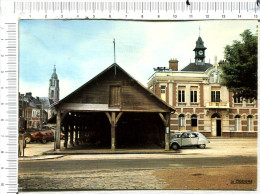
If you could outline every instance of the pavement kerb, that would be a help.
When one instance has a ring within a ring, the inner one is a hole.
[[[64,157],[64,155],[42,155],[38,156],[32,156],[18,157],[19,162],[20,161],[33,160],[42,160],[55,159]]]
[[[76,150],[74,151],[51,151],[43,152],[43,155],[95,155],[112,154],[178,154],[182,152],[180,151],[108,151],[110,150],[106,151],[82,151]]]

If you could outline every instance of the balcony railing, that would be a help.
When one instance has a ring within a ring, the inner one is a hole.
[[[229,103],[227,102],[207,102],[206,104],[206,108],[219,108],[222,109],[220,108],[225,109],[230,108]]]

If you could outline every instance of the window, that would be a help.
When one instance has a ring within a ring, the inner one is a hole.
[[[248,99],[245,101],[249,104],[250,104],[254,103],[254,100],[252,99]]]
[[[242,98],[237,96],[236,94],[233,95],[234,103],[242,103]]]
[[[52,99],[54,96],[54,91],[52,89],[51,94]]]
[[[211,91],[211,102],[220,102],[220,91]]]
[[[120,107],[121,103],[121,97],[120,86],[112,86],[111,85],[110,90],[109,105],[112,106],[116,107]]]
[[[161,87],[161,94],[166,93],[166,87],[167,86],[163,85]]]
[[[184,114],[180,114],[179,117],[179,130],[185,130],[185,118]]]
[[[196,133],[192,133],[191,136],[191,138],[197,138],[198,137]]]
[[[185,87],[179,87],[178,90],[178,102],[185,102]]]
[[[253,131],[253,118],[250,114],[247,118],[247,131]]]
[[[192,131],[197,131],[198,129],[197,125],[198,127],[197,120],[197,115],[193,114],[191,117],[191,123]]]
[[[240,97],[233,97],[234,99],[234,103],[242,103],[242,98]]]
[[[197,102],[197,89],[198,91],[197,87],[191,87],[190,96],[190,102],[195,103]]]
[[[166,101],[166,85],[161,85],[161,99],[165,101]]]
[[[236,115],[235,118],[235,131],[240,131],[241,129],[241,120],[239,115]]]
[[[197,116],[196,115],[192,115],[191,118],[191,126],[193,127],[197,127]]]

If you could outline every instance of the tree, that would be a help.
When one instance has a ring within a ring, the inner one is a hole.
[[[243,37],[241,41],[234,40],[232,45],[227,45],[224,50],[225,58],[224,64],[222,66],[222,80],[221,84],[225,86],[234,93],[235,97],[245,99],[257,99],[257,35],[253,35],[250,30],[246,30],[239,36]]]

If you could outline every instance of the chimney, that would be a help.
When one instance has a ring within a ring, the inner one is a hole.
[[[30,92],[28,92],[28,94],[27,92],[25,96],[28,97],[32,97],[32,93]]]
[[[173,71],[178,71],[178,63],[179,61],[175,58],[171,58],[169,61],[169,69]]]

